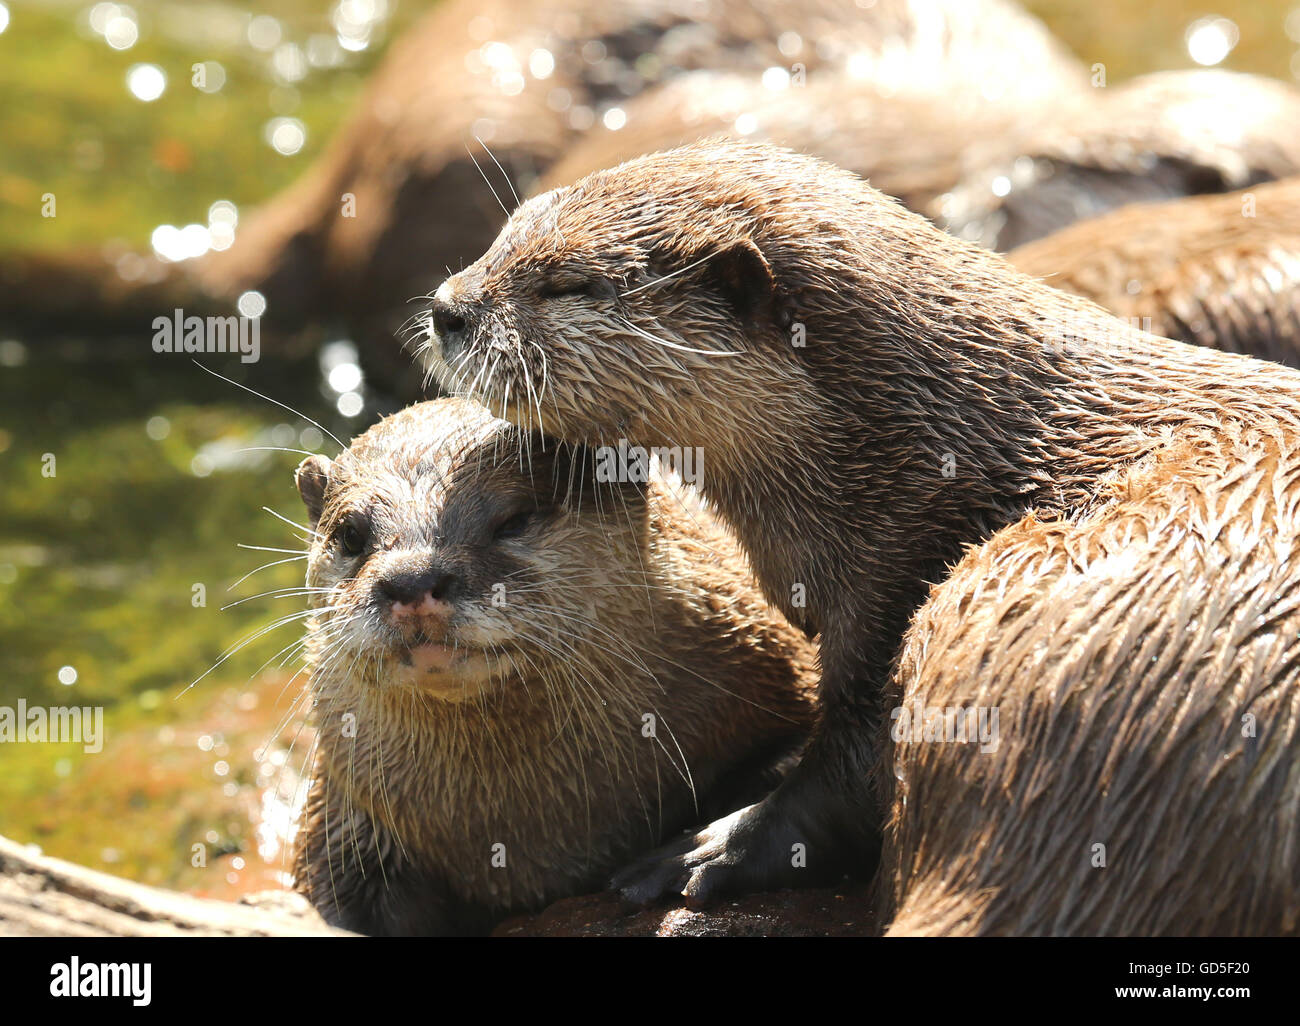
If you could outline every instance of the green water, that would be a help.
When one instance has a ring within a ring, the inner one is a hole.
[[[231,591],[240,575],[288,555],[239,548],[243,545],[302,550],[301,533],[263,510],[264,506],[298,522],[303,518],[291,474],[301,456],[260,447],[333,448],[304,422],[203,373],[183,358],[166,369],[125,361],[103,364],[69,362],[32,346],[22,366],[0,368],[0,621],[0,704],[103,706],[106,742],[99,754],[85,754],[80,745],[6,744],[0,751],[0,830],[56,853],[146,879],[208,890],[232,884],[190,867],[191,845],[215,830],[219,847],[247,848],[268,780],[259,778],[253,752],[279,736],[274,728],[299,696],[301,679],[288,685],[296,666],[258,668],[299,633],[289,624],[221,664],[190,689],[231,643],[281,614],[302,608],[302,599],[268,597],[225,608],[239,598],[301,582],[302,561],[268,567]],[[254,385],[322,418],[341,437],[353,429],[330,410],[314,360],[302,365],[258,364]],[[12,342],[0,354],[15,358]]]
[[[295,666],[260,665],[297,636],[291,625],[228,660],[188,691],[230,645],[299,601],[268,598],[221,610],[235,596],[292,585],[301,580],[302,562],[270,567],[231,593],[227,586],[261,563],[286,557],[237,547],[301,548],[293,529],[261,509],[300,519],[291,473],[301,455],[240,449],[259,446],[333,450],[304,422],[197,369],[184,358],[109,358],[100,350],[7,339],[0,326],[0,705],[90,705],[105,710],[104,751],[87,755],[79,745],[16,744],[0,746],[0,832],[57,855],[148,881],[220,895],[267,885],[282,851],[256,827],[284,812],[273,796],[302,759],[304,738],[287,754],[297,731]],[[156,225],[203,222],[214,200],[252,205],[289,182],[314,158],[346,112],[380,43],[334,67],[311,67],[300,81],[276,81],[274,48],[258,49],[247,41],[250,15],[275,15],[280,39],[306,50],[312,36],[331,35],[329,7],[299,0],[259,4],[183,4],[135,0],[141,39],[120,52],[86,26],[89,3],[4,1],[9,24],[0,35],[0,247],[53,249],[117,239],[142,250]],[[1242,37],[1224,66],[1290,78],[1297,45],[1282,29],[1293,2],[1222,3],[1216,10],[1165,0],[1136,4],[1114,0],[1030,4],[1086,63],[1105,62],[1111,81],[1153,69],[1189,66],[1183,31],[1194,18],[1214,12],[1234,18]],[[315,358],[296,364],[216,365],[348,436],[367,421],[339,416]],[[277,115],[300,120],[307,136],[301,151],[284,157],[265,142],[266,123]],[[162,68],[168,88],[151,104],[135,99],[125,85],[129,68],[143,62]],[[219,93],[205,94],[189,84],[193,62],[221,62],[227,81]],[[41,196],[58,196],[58,216],[40,217]],[[410,21],[422,7],[406,3],[388,29]],[[253,754],[268,743],[274,759],[260,768]],[[205,845],[207,866],[193,866],[194,844]]]
[[[0,707],[81,706],[104,709],[104,749],[91,755],[79,744],[0,745],[0,832],[53,854],[138,879],[222,896],[274,883],[284,846],[256,833],[261,822],[283,835],[285,802],[307,747],[295,703],[302,691],[296,663],[261,665],[301,633],[290,623],[218,665],[226,649],[279,615],[301,609],[301,599],[269,597],[222,610],[238,597],[298,584],[302,561],[266,568],[232,593],[228,586],[260,564],[288,557],[238,547],[302,548],[294,530],[262,508],[301,520],[292,474],[301,454],[238,450],[266,446],[333,451],[334,445],[299,418],[204,373],[182,356],[169,364],[133,341],[104,348],[13,339],[0,324]],[[361,53],[326,47],[319,66],[304,60],[313,40],[334,39],[330,6],[298,0],[259,5],[134,2],[130,12],[99,10],[128,15],[139,39],[119,50],[92,23],[93,4],[5,0],[0,37],[0,245],[15,249],[56,249],[115,241],[146,250],[154,227],[205,222],[212,202],[228,199],[246,211],[294,179],[317,155],[347,111],[385,39],[384,28]],[[314,358],[295,364],[221,364],[211,365],[307,413],[344,439],[365,425],[371,413],[343,418]],[[267,123],[288,116],[302,124],[306,144],[288,156],[267,145]],[[162,69],[166,90],[150,103],[131,95],[127,75],[140,63]],[[220,63],[224,86],[208,94],[191,84],[197,62]],[[56,217],[41,217],[44,195],[57,197]],[[415,9],[396,12],[388,28],[408,22]],[[275,70],[289,46],[289,79]],[[273,15],[257,35],[252,17]]]

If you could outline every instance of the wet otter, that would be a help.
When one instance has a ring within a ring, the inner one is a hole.
[[[308,631],[308,657],[319,733],[309,796],[296,848],[295,883],[331,923],[362,932],[392,934],[480,932],[509,915],[599,887],[614,868],[702,815],[736,807],[774,783],[779,759],[799,744],[811,719],[813,647],[760,599],[739,548],[698,501],[660,475],[647,484],[606,482],[581,449],[538,446],[473,403],[449,399],[409,407],[366,431],[335,461],[309,456],[296,473],[313,529],[307,584],[318,612]]]
[[[1159,72],[1070,100],[1014,157],[969,173],[964,181],[938,202],[936,221],[954,233],[1000,251],[1012,249],[1085,218],[1094,217],[1124,204],[1227,191],[1300,173],[1300,141],[1292,127],[1300,121],[1300,93],[1293,86],[1260,76],[1217,70]]]
[[[173,266],[137,254],[88,252],[73,257],[15,254],[0,262],[0,324],[31,333],[144,331],[157,313],[178,307],[228,314],[232,299],[247,289],[260,291],[268,301],[262,325],[268,341],[311,324],[342,322],[360,346],[371,379],[407,399],[419,397],[419,381],[401,344],[400,328],[416,309],[409,303],[487,248],[518,195],[613,109],[686,71],[795,67],[812,76],[851,63],[865,81],[891,83],[903,68],[940,96],[986,90],[1022,108],[1025,95],[1045,104],[1062,91],[1087,87],[1083,70],[1034,18],[1006,0],[945,0],[919,5],[906,0],[797,0],[713,0],[706,4],[651,0],[450,0],[438,4],[389,48],[350,118],[318,161],[284,193],[242,219],[231,248]]]
[[[948,236],[839,168],[772,147],[716,143],[648,156],[524,203],[483,258],[437,290],[426,362],[445,387],[476,395],[575,443],[627,437],[639,444],[696,444],[708,454],[701,486],[740,536],[767,596],[810,634],[820,632],[822,714],[801,764],[766,799],[639,863],[618,878],[627,895],[644,900],[677,889],[698,902],[734,890],[800,883],[873,866],[893,781],[885,755],[896,658],[910,618],[965,550],[1026,517],[1065,520],[1104,508],[1109,477],[1131,466],[1196,487],[1187,449],[1209,445],[1225,477],[1269,472],[1266,529],[1289,540],[1300,520],[1293,452],[1300,439],[1300,376],[1289,369],[1135,332],[1094,305],[1027,278],[992,253]],[[1155,544],[1192,527],[1198,507],[1183,503],[1145,525]],[[1287,601],[1284,581],[1260,580],[1252,599],[1265,608]],[[1075,585],[1086,598],[1106,564],[1080,563]],[[1133,585],[1160,613],[1179,617],[1145,577]],[[1271,686],[1294,697],[1299,666],[1280,666]],[[1250,768],[1228,759],[1219,770],[1244,787]],[[1043,774],[1059,756],[1027,736]],[[1222,529],[1234,531],[1239,506],[1221,510]],[[1157,677],[1171,699],[1183,685],[1177,677]],[[794,846],[806,853],[808,871],[791,867]],[[1231,719],[1237,711],[1221,701],[1214,714]],[[1229,667],[1223,696],[1238,683]]]
[[[1225,434],[1207,424],[1108,478],[1090,503],[1056,519],[1023,518],[968,554],[919,611],[902,651],[895,772],[898,783],[890,829],[896,909],[889,935],[1278,935],[1300,931],[1300,876],[1294,856],[1300,789],[1297,784],[1300,636],[1300,572],[1294,430],[1271,422],[1245,428],[1243,417]],[[925,743],[915,708],[937,717],[997,715],[995,744]],[[1217,415],[1217,402],[1250,401],[1248,387],[1228,389],[1201,410]]]
[[[1126,206],[1101,217],[1085,221],[1010,252],[1007,258],[1024,272],[1041,278],[1048,284],[1094,300],[1121,317],[1141,319],[1144,331],[1214,348],[1300,366],[1300,177],[1229,194]]]

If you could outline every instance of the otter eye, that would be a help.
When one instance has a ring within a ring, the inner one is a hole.
[[[368,532],[365,527],[354,522],[349,522],[344,524],[338,532],[337,536],[340,546],[344,553],[350,556],[360,555],[364,551],[369,539]]]
[[[517,537],[523,534],[535,516],[536,511],[529,510],[517,513],[501,523],[495,530],[493,536],[494,541]]]

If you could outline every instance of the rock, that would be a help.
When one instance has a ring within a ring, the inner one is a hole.
[[[493,932],[494,937],[592,937],[843,936],[877,935],[881,930],[871,906],[870,885],[856,884],[843,887],[762,893],[695,911],[684,906],[639,908],[611,892],[560,900],[535,916],[517,916],[499,925]]]

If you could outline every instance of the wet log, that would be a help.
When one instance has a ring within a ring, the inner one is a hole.
[[[234,902],[206,899],[136,883],[40,854],[37,849],[0,837],[0,935],[73,937],[182,936],[352,936],[327,926],[302,897],[290,892],[265,892]]]

